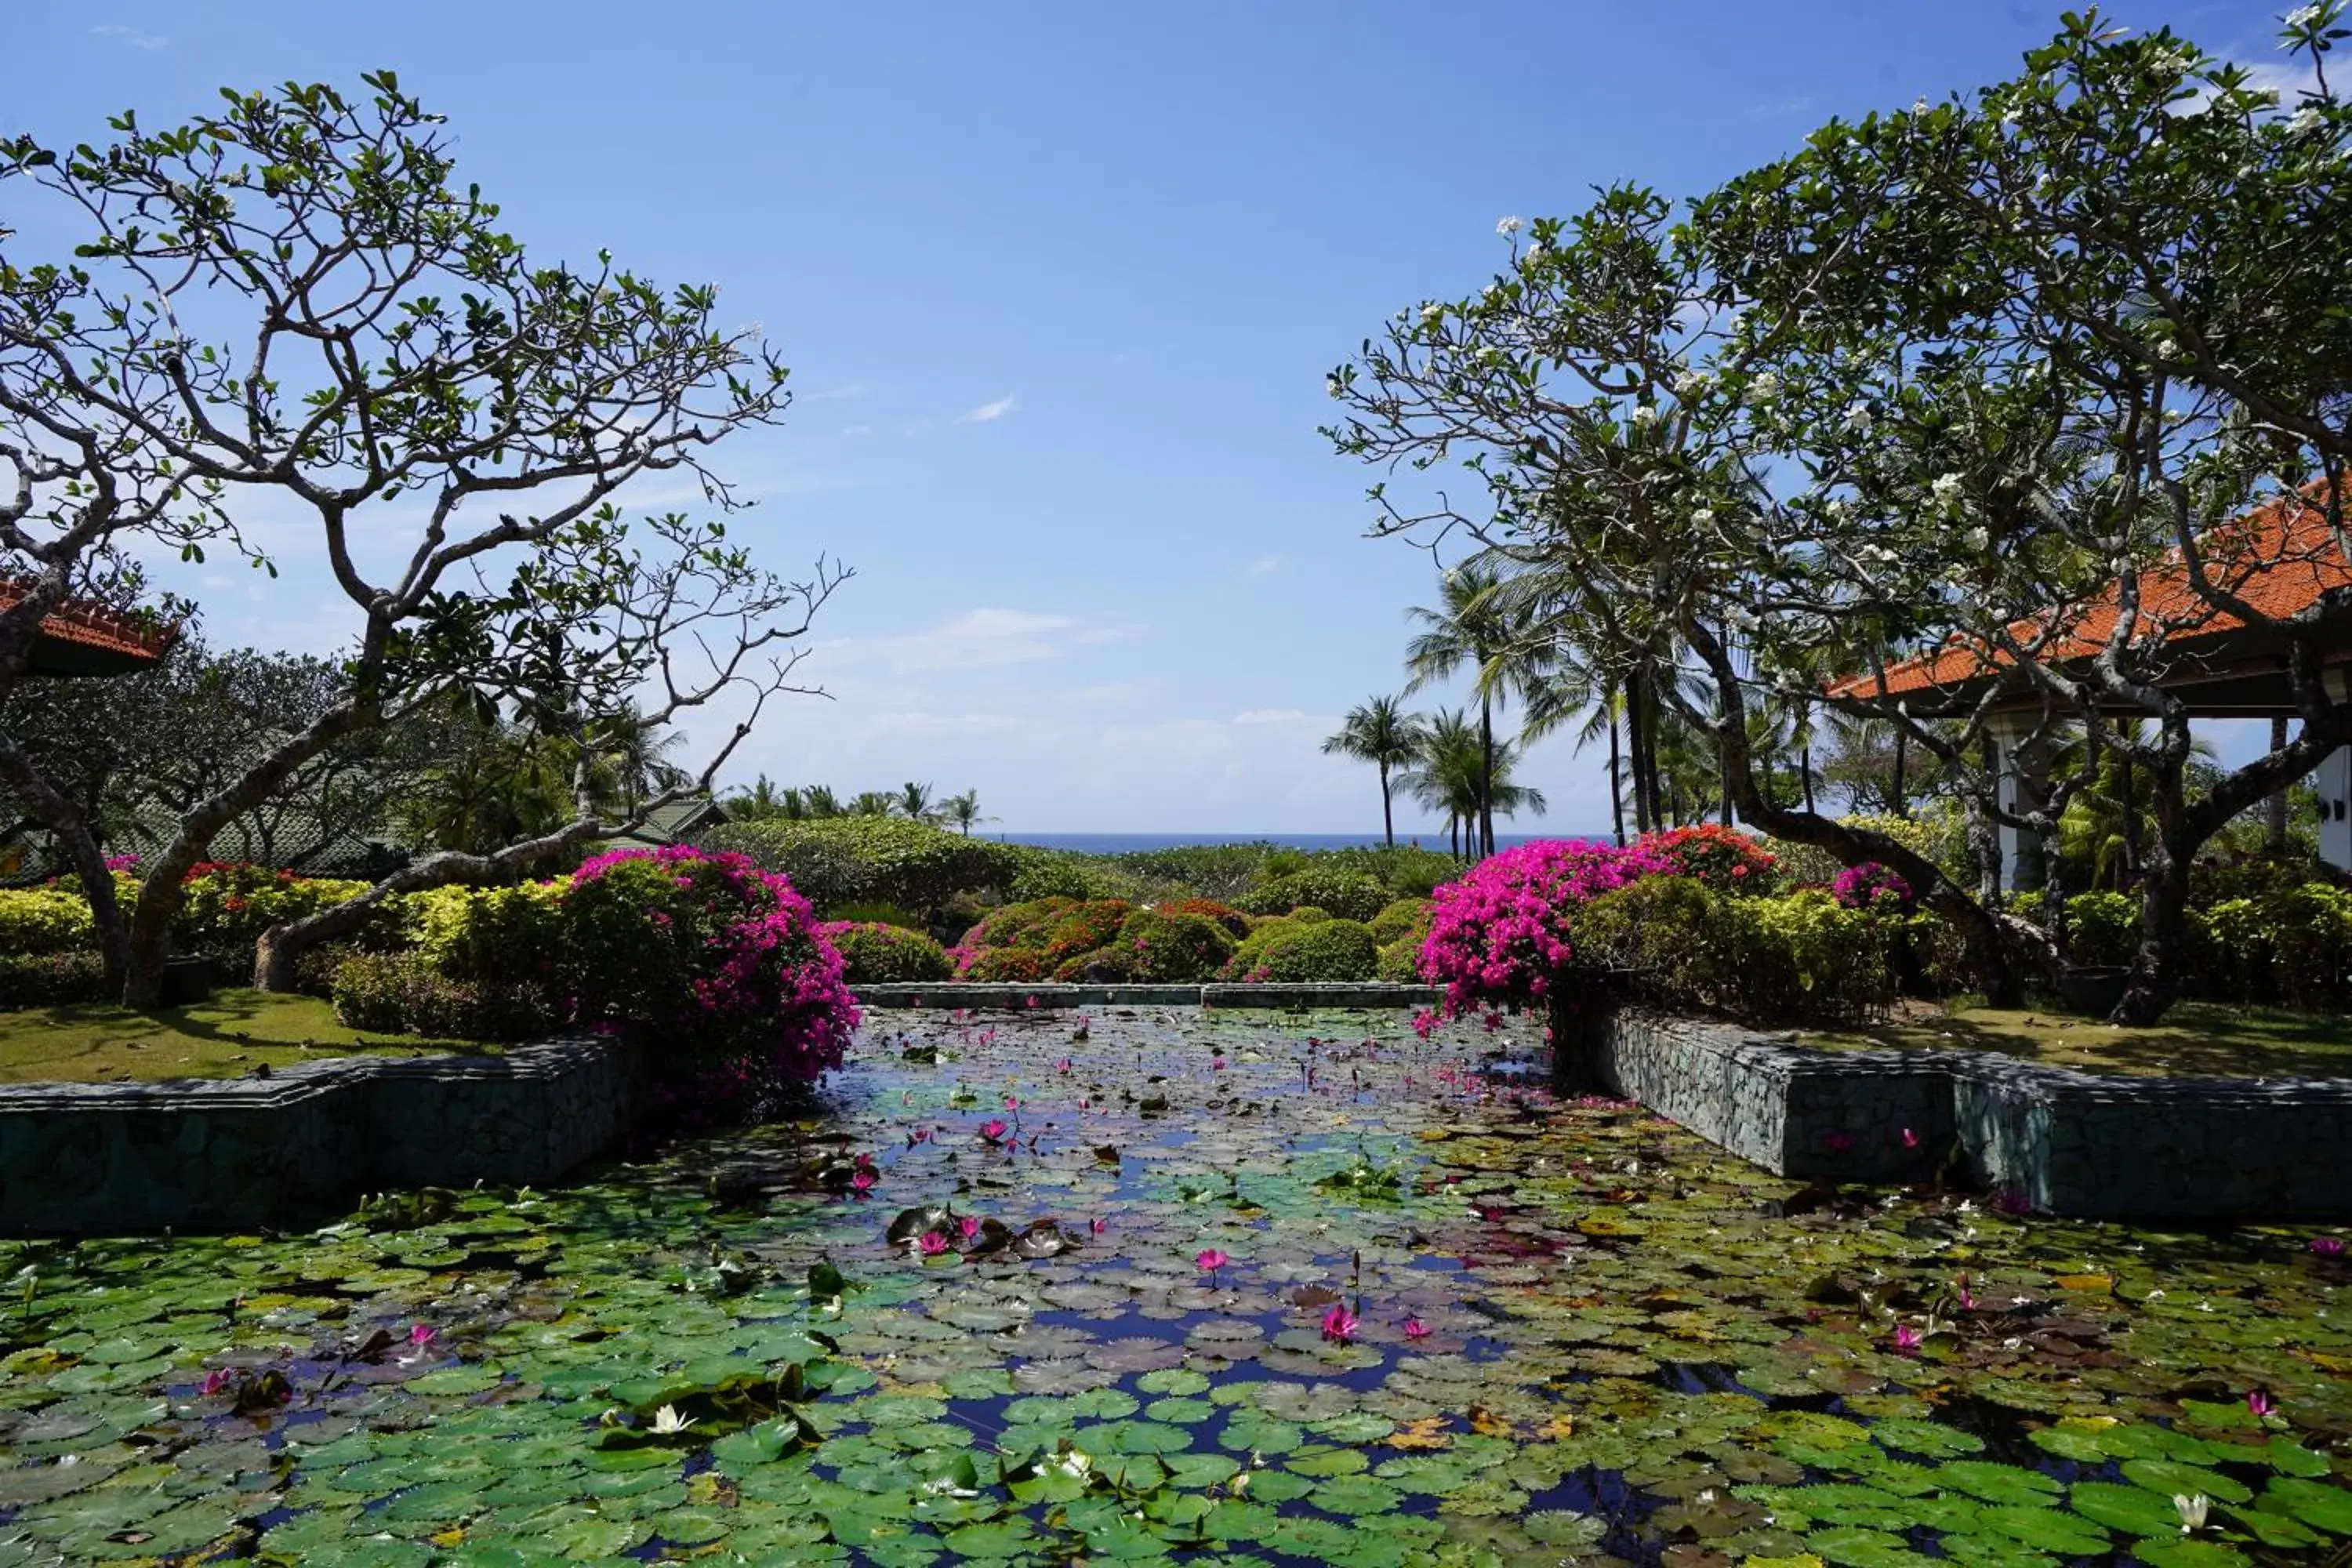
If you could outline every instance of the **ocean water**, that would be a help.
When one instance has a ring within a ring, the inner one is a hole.
[[[1265,842],[1289,847],[1314,850],[1381,845],[1383,834],[1377,832],[1350,834],[1248,833],[1000,833],[989,835],[1002,841],[1092,854],[1108,855],[1175,847]],[[1539,839],[1608,837],[1606,827],[1596,831],[1567,831],[1538,834],[1496,834],[1498,847],[1507,848]],[[1398,832],[1398,845],[1412,844],[1442,852],[1448,847],[1444,832]]]

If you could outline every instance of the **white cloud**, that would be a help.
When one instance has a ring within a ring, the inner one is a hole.
[[[1015,410],[1017,405],[1014,395],[1008,396],[972,408],[959,417],[959,423],[987,423],[998,420]]]
[[[1255,725],[1297,724],[1311,717],[1302,710],[1291,709],[1261,709],[1246,710],[1236,715],[1232,721],[1236,725]]]
[[[106,24],[91,27],[89,31],[92,36],[110,38],[143,50],[155,50],[165,47],[169,41],[167,37],[120,24]]]
[[[980,668],[1058,658],[1073,646],[1105,640],[1115,634],[1105,628],[1085,626],[1071,616],[1005,609],[976,608],[928,630],[878,639],[878,646],[893,668],[901,671],[941,671]]]
[[[1248,578],[1255,578],[1271,574],[1279,570],[1282,563],[1280,558],[1269,555],[1258,558],[1245,568],[1244,575]]]

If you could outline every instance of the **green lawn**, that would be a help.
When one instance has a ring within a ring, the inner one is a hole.
[[[470,1043],[362,1033],[339,1025],[325,999],[239,989],[221,991],[205,1004],[142,1014],[109,1005],[71,1005],[0,1013],[0,1082],[60,1081],[90,1082],[238,1077],[268,1064],[272,1069],[322,1057],[364,1053],[399,1056],[493,1049]]]
[[[1995,1051],[2050,1065],[2092,1071],[2150,1076],[2195,1075],[2260,1078],[2352,1076],[2352,1017],[2186,1002],[2175,1006],[2157,1027],[2128,1029],[2048,1010],[1972,1007],[1906,1016],[1864,1029],[1808,1036],[1805,1043],[1833,1048],[1979,1049]]]

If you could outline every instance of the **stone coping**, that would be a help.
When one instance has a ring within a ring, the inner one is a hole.
[[[1009,1009],[1161,1005],[1290,1009],[1415,1007],[1433,1005],[1441,994],[1435,987],[1391,983],[1124,984],[973,983],[948,982],[874,984],[854,988],[861,1005],[891,1009],[948,1008]]]
[[[2312,1217],[2352,1215],[2352,1079],[2148,1078],[2092,1073],[1976,1051],[1827,1050],[1796,1044],[1795,1037],[1626,1006],[1598,1020],[1601,1067],[1620,1091],[1764,1167],[1792,1178],[1910,1183],[1954,1173],[2035,1210],[2090,1217]]]

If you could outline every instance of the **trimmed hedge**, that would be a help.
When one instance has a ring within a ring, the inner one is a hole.
[[[491,1041],[520,1041],[549,1033],[560,1021],[543,986],[529,982],[452,978],[440,973],[421,952],[357,953],[344,960],[334,974],[333,999],[337,1019],[351,1028],[443,1038]]]
[[[856,903],[883,902],[931,917],[959,893],[980,888],[1010,894],[1023,872],[1044,864],[1021,848],[902,818],[860,817],[721,825],[704,837],[709,847],[742,853],[765,870],[782,873],[821,914]]]
[[[0,955],[0,1010],[101,1002],[108,999],[101,955],[94,951]]]
[[[1751,1023],[1847,1022],[1876,1015],[1895,996],[1894,954],[1913,920],[1881,908],[1848,908],[1825,890],[1808,888],[1784,896],[1738,896],[1718,892],[1691,877],[1652,877],[1593,899],[1577,912],[1571,931],[1577,967],[1626,971],[1639,998],[1664,1008],[1723,1013]]]
[[[1409,938],[1416,944],[1428,931],[1431,922],[1432,907],[1428,900],[1415,898],[1396,900],[1383,908],[1368,922],[1378,942],[1384,948]]]
[[[1120,926],[1113,949],[1126,971],[1123,978],[1145,984],[1174,984],[1213,979],[1236,950],[1235,939],[1224,926],[1205,915],[1155,910],[1137,910]]]
[[[1339,865],[1311,864],[1255,884],[1237,902],[1242,910],[1260,914],[1280,914],[1309,906],[1329,911],[1333,916],[1359,922],[1368,921],[1393,900],[1389,889],[1374,878]]]
[[[1381,957],[1370,928],[1361,921],[1336,918],[1307,923],[1273,921],[1258,927],[1224,965],[1223,978],[1243,982],[1301,984],[1363,981],[1374,979]]]
[[[845,982],[854,987],[864,984],[942,981],[950,978],[954,968],[944,949],[925,934],[880,921],[841,921],[824,924],[820,929],[843,957]]]
[[[52,888],[0,890],[0,954],[16,956],[49,954],[95,949],[96,932],[88,900],[79,892]]]

